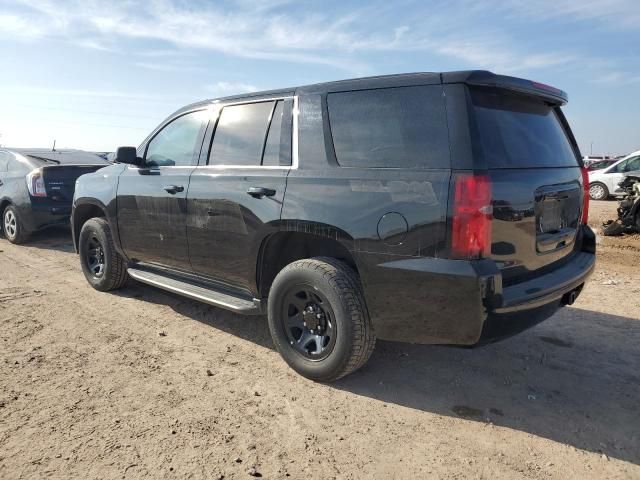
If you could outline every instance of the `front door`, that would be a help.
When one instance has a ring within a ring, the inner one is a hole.
[[[126,255],[131,261],[151,263],[178,269],[190,269],[186,231],[186,199],[190,176],[196,165],[205,128],[206,110],[199,110],[178,116],[166,124],[142,147],[144,151],[143,163],[141,167],[128,166],[119,178],[117,197],[118,223],[121,244]]]
[[[291,99],[270,99],[249,103],[223,106],[212,140],[207,142],[209,146],[208,163],[196,168],[192,175],[187,201],[188,216],[187,231],[192,269],[198,273],[238,289],[253,292],[255,288],[255,272],[257,253],[264,238],[277,230],[284,198],[286,179],[291,163]]]

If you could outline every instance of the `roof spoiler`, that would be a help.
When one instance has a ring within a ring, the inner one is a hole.
[[[493,87],[505,89],[524,94],[543,98],[553,104],[558,105],[565,105],[568,101],[568,94],[562,90],[542,83],[520,78],[495,74],[489,71],[467,71],[463,72],[451,72],[442,74],[442,83],[465,83],[471,85]]]

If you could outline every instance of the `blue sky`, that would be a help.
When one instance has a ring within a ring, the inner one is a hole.
[[[59,146],[113,151],[118,145],[137,145],[167,114],[192,101],[248,91],[275,88],[368,75],[422,71],[440,71],[480,68],[548,83],[569,92],[570,101],[565,110],[584,154],[592,152],[622,154],[640,148],[640,0],[551,0],[347,1],[231,0],[214,2],[165,0],[131,1],[24,0],[11,2],[0,0],[0,144],[16,146],[50,146],[55,138]]]

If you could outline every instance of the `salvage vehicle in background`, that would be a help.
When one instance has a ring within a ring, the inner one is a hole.
[[[640,151],[636,151],[618,160],[612,165],[603,169],[589,172],[589,180],[590,186],[589,193],[592,200],[604,200],[611,196],[619,197],[625,194],[624,190],[618,184],[624,179],[625,173],[637,170],[640,170]]]
[[[17,244],[25,242],[31,233],[49,226],[68,223],[70,215],[76,179],[83,174],[92,172],[111,164],[102,158],[93,154],[77,150],[13,149],[1,148],[0,153],[0,214],[2,229],[7,240]]]
[[[626,173],[619,185],[624,193],[619,203],[617,210],[618,218],[614,220],[609,220],[603,224],[603,231],[604,235],[611,236],[620,235],[626,232],[640,232],[640,170]]]
[[[595,237],[588,225],[588,182],[574,137],[560,108],[567,100],[565,92],[543,84],[481,71],[395,75],[341,81],[198,102],[179,110],[163,121],[139,147],[120,147],[113,166],[78,179],[72,217],[73,238],[86,279],[97,291],[120,289],[129,278],[243,314],[267,314],[272,340],[285,361],[300,374],[318,381],[334,381],[365,365],[377,338],[416,343],[477,345],[522,331],[576,300],[595,265]]]

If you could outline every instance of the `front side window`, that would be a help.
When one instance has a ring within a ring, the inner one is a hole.
[[[189,166],[194,165],[197,161],[197,143],[206,113],[204,110],[189,113],[179,117],[163,127],[149,143],[147,147],[145,158],[145,165],[150,167],[169,166]]]
[[[260,166],[268,128],[275,102],[269,101],[249,104],[227,106],[222,109],[213,140],[209,157],[209,165],[248,166]]]
[[[342,167],[385,168],[450,168],[448,132],[442,87],[434,85],[391,88],[333,93],[327,95],[327,104],[330,124],[337,161]]]

